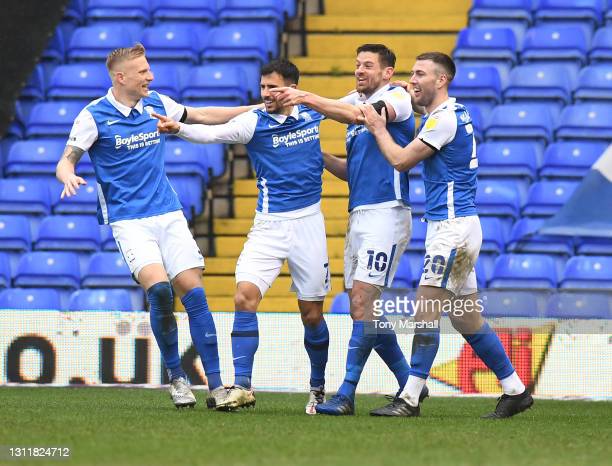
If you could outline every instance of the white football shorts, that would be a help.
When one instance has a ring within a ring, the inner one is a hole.
[[[425,246],[426,250],[423,270],[420,281],[420,285],[444,288],[459,296],[469,295],[477,291],[477,282],[474,266],[478,257],[482,241],[482,232],[479,217],[475,216],[460,217],[439,221],[428,221]]]
[[[258,287],[263,297],[279,274],[284,261],[287,260],[292,280],[291,291],[296,292],[298,299],[306,301],[323,301],[330,288],[329,262],[328,258],[324,219],[321,211],[314,214],[298,218],[285,218],[272,220],[256,218],[236,264],[236,282],[251,282]]]
[[[171,280],[175,278],[180,272],[193,268],[204,268],[204,259],[190,231],[182,211],[178,210],[161,215],[137,219],[121,220],[110,224],[117,245],[133,276],[137,278],[140,271],[147,265],[157,263],[162,264]]]
[[[355,210],[350,213],[345,243],[344,260],[344,277],[346,289],[352,289],[354,280],[365,282],[380,287],[390,287],[397,269],[400,259],[408,244],[411,236],[412,226],[411,208],[398,206],[376,209]]]

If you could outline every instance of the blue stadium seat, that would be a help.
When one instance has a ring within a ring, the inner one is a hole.
[[[478,172],[479,176],[493,177],[515,177],[530,180],[537,178],[538,155],[539,146],[530,142],[520,141],[492,141],[482,144],[477,147],[478,161]]]
[[[480,297],[483,301],[484,311],[484,316],[490,318],[523,318],[542,317],[544,313],[547,301],[547,294],[536,290],[524,291],[512,290],[514,291],[490,290],[481,293]]]
[[[209,101],[216,99],[230,101],[235,105],[242,105],[248,103],[248,85],[246,77],[244,73],[238,65],[227,63],[219,63],[213,62],[192,68],[181,91],[183,99],[188,99],[192,101],[200,99],[205,99]]]
[[[52,209],[54,214],[93,215],[97,214],[97,206],[98,196],[95,179],[87,179],[87,184],[82,186],[77,190],[77,194],[73,196],[61,198],[62,185],[58,185],[57,189],[52,196]]]
[[[132,311],[132,306],[130,296],[126,290],[118,289],[82,289],[74,292],[71,296],[68,308],[71,311],[94,310],[123,311]]]
[[[65,46],[65,42],[62,30],[58,27],[53,35],[48,42],[46,47],[43,51],[40,58],[42,62],[58,64],[63,62],[65,58],[66,51]]]
[[[608,64],[604,64],[606,63],[584,67],[581,71],[578,78],[578,84],[574,93],[574,98],[577,103],[589,101],[601,101],[612,102],[612,63]]]
[[[57,290],[46,288],[30,288],[26,289],[16,288],[10,288],[0,292],[0,309],[9,309],[32,310],[36,309],[57,310],[62,310],[60,302],[60,296]]]
[[[105,95],[108,89],[111,85],[111,81],[106,68],[103,63],[79,63],[75,64],[61,65],[55,68],[50,80],[47,92],[47,97],[53,100],[70,99],[93,100],[101,96]]]
[[[479,215],[502,216],[516,218],[519,216],[520,202],[520,198],[518,190],[515,183],[489,179],[479,180],[476,196],[476,204]]]
[[[577,319],[612,319],[612,299],[610,293],[592,292],[560,292],[551,295],[546,312],[546,318]]]
[[[115,21],[119,20],[144,23],[149,22],[149,1],[137,0],[88,0],[86,12],[86,22],[109,21],[107,20]]]
[[[350,300],[349,296],[347,292],[341,292],[336,295],[333,300],[330,309],[330,313],[339,314],[350,314]]]
[[[608,62],[612,61],[612,24],[606,27],[598,29],[594,34],[589,55],[589,59],[592,64],[600,62]],[[611,15],[609,11],[607,15]]]
[[[203,205],[201,199],[201,194],[197,197],[200,198],[198,206],[198,199],[194,199],[194,192],[197,191],[197,187],[194,189],[186,183],[174,181],[170,177],[170,182],[178,197],[181,204],[183,213],[189,222],[199,213],[201,213]],[[198,207],[201,209],[198,211]]]
[[[55,171],[57,163],[63,152],[65,147],[65,141],[57,140],[50,140],[36,139],[38,140],[18,141],[12,145],[10,150],[4,168],[6,177],[22,177],[42,175],[55,176]]]
[[[198,29],[190,24],[184,23],[161,23],[157,25],[145,28],[142,34],[142,43],[147,51],[147,57],[153,60],[162,60],[183,61],[191,63],[197,63],[199,59],[199,49],[198,45],[203,38],[204,30],[202,27]]]
[[[64,11],[63,21],[69,21],[73,22],[77,24],[81,24],[85,22],[85,0],[71,0],[69,4],[66,7]]]
[[[612,138],[612,113],[610,110],[610,104],[598,103],[582,103],[565,107],[561,114],[560,121],[556,131],[556,135],[557,139],[585,139],[604,140],[609,143]]]
[[[576,237],[576,253],[580,255],[612,255],[612,238],[588,237]]]
[[[558,64],[533,63],[515,67],[511,70],[509,84],[504,91],[504,101],[509,102],[521,101],[528,102],[553,102],[561,106],[570,104],[572,99],[572,91],[575,86],[572,77],[572,68],[570,67]]]
[[[276,22],[277,26],[282,28],[284,21],[284,7],[283,0],[258,0],[256,3],[251,0],[225,0],[224,5],[221,5],[218,14],[219,19],[223,21],[243,20],[271,20]]]
[[[539,172],[540,177],[550,178],[581,179],[590,169],[593,164],[603,153],[608,145],[604,142],[578,141],[566,141],[564,142],[556,142],[547,146],[544,156],[544,161]]]
[[[479,289],[483,289],[487,287],[487,285],[491,278],[493,273],[494,265],[495,261],[499,254],[493,253],[481,252],[479,255],[475,265],[476,276]]]
[[[34,244],[34,249],[39,250],[57,250],[81,252],[93,252],[98,250],[100,245],[100,234],[97,220],[91,215],[82,216],[72,215],[52,215],[43,219],[39,226],[37,238]]]
[[[213,23],[216,19],[217,13],[217,0],[152,0],[151,7],[152,17],[155,22],[164,21],[192,21]]]
[[[603,17],[602,13],[605,8],[605,0],[540,0],[534,12],[534,16],[537,23],[559,22],[560,21],[565,22],[570,21],[573,23],[577,22],[585,24],[592,28],[602,23]]]
[[[542,25],[531,28],[526,33],[520,60],[523,62],[550,61],[561,63],[572,63],[583,66],[586,62],[590,44],[590,38],[586,31],[583,27],[577,26],[558,24],[552,24],[550,25]]]
[[[560,285],[561,289],[604,289],[610,291],[612,290],[612,257],[608,256],[574,256],[568,260],[565,269]]]
[[[412,210],[412,214],[422,216],[425,212],[425,190],[423,181],[414,179],[409,183],[409,190],[410,202]]]
[[[574,246],[571,238],[561,236],[541,235],[536,232],[540,229],[546,220],[542,218],[531,218],[525,217],[518,220],[513,227],[511,234],[510,240],[507,246],[507,251],[514,253],[529,253],[558,254],[568,256],[572,255],[574,251]]]
[[[204,146],[206,150],[208,166],[212,169],[212,173],[213,177],[218,177],[222,175],[225,171],[226,167],[225,152],[225,146],[222,144],[208,144]]]
[[[556,122],[549,105],[544,104],[522,103],[512,103],[498,106],[494,108],[485,131],[485,136],[487,140],[492,139],[537,139],[547,143],[552,139],[553,131]]]
[[[505,23],[512,20],[519,21],[527,25],[531,24],[532,20],[531,14],[532,4],[532,0],[474,0],[471,8],[469,12],[469,16],[470,20],[489,20],[493,19]]]
[[[557,284],[557,274],[554,260],[550,256],[535,254],[502,254],[496,259],[492,278],[489,284],[489,288],[522,289],[543,289],[556,288]]]
[[[472,120],[475,138],[478,144],[483,141],[483,135],[485,126],[486,128],[485,119],[485,114],[489,113],[482,109],[485,107],[489,107],[489,105],[483,105],[482,102],[468,101],[463,101],[464,104],[468,110],[468,111]],[[422,163],[411,169],[411,174],[413,174],[413,170],[417,169],[414,173],[421,173],[422,171]],[[420,166],[421,172],[418,172],[418,168]]]
[[[421,218],[414,216],[412,222],[412,232],[410,240],[407,247],[407,250],[412,251],[419,251],[423,252],[425,249],[425,243],[427,228],[427,222],[421,220]]]
[[[130,31],[125,25],[111,24],[97,24],[90,26],[77,28],[72,35],[67,53],[67,57],[69,61],[105,61],[109,51],[121,47],[128,47],[133,45],[134,39]]]
[[[298,7],[297,2],[296,0],[284,0],[284,10],[287,15],[288,18],[292,18],[296,16]]]
[[[35,66],[26,83],[21,92],[20,99],[26,99],[34,101],[40,101],[45,99],[45,83],[43,67],[40,64]]]
[[[516,61],[517,42],[513,30],[509,28],[465,28],[460,31],[457,40],[457,45],[452,56],[459,62],[464,63],[475,61],[497,63],[502,63],[510,65],[514,65]]]
[[[402,255],[399,262],[394,279],[391,285],[392,288],[411,288],[413,280],[411,272],[411,269],[409,257],[405,255]]]
[[[29,251],[31,247],[31,235],[30,224],[27,217],[18,215],[0,215],[0,250],[20,251],[19,252]]]
[[[11,268],[10,259],[7,253],[3,252],[0,252],[0,288],[6,288],[10,287],[11,283]]]
[[[119,250],[112,234],[112,228],[108,225],[100,225],[101,245],[101,250],[103,251],[118,252]]]
[[[92,255],[86,272],[83,277],[81,286],[89,288],[139,288],[138,283],[133,279],[129,269],[120,252],[99,252]]]
[[[527,199],[522,211],[524,216],[543,217],[554,215],[569,199],[578,185],[577,182],[561,180],[546,180],[535,182],[530,186]]]
[[[497,253],[498,254],[504,252],[505,248],[504,228],[499,218],[485,216],[480,218],[483,240],[482,238],[481,252]]]
[[[184,76],[190,68],[190,66],[183,66],[177,62],[160,62],[150,61],[149,63],[154,76],[152,87],[153,89],[161,94],[167,95],[176,101],[180,101],[180,91],[182,76]]]
[[[211,29],[204,44],[202,55],[203,59],[208,61],[213,60],[251,60],[262,64],[268,61],[271,55],[267,37],[256,25],[251,25],[239,23],[227,23]]]
[[[0,179],[0,213],[19,213],[33,215],[48,215],[50,211],[49,188],[47,183],[32,179],[23,178],[19,179]]]
[[[44,287],[67,288],[75,289],[79,287],[81,274],[80,273],[79,259],[76,253],[68,252],[58,252],[36,251],[27,253],[20,258],[14,278],[14,286],[19,287]]]
[[[205,146],[193,144],[180,140],[170,140],[166,143],[165,150],[165,166],[167,175],[181,175],[192,176],[196,175],[200,177],[205,184],[208,180],[208,171],[207,154]]]
[[[449,93],[461,102],[465,99],[472,101],[482,101],[494,104],[501,103],[501,84],[499,72],[495,67],[487,67],[463,65],[457,68],[457,72],[450,85]]]
[[[26,134],[28,138],[55,137],[65,139],[70,132],[75,119],[84,106],[81,103],[66,101],[60,102],[42,102],[35,105],[32,109],[28,122]]]

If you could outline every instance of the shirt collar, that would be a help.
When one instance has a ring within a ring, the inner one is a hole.
[[[268,115],[280,124],[284,123],[288,117],[288,116],[281,114],[276,114],[268,113]],[[299,110],[297,105],[294,105],[291,113],[289,116],[293,117],[296,120],[300,119],[299,118]]]
[[[443,102],[431,112],[427,115],[430,115],[445,108],[446,107],[451,104],[454,104],[456,100],[456,98],[450,97],[448,99]]]
[[[364,94],[359,94],[359,96],[358,100],[361,102],[373,103],[378,101],[382,95],[384,93],[390,88],[390,84],[386,84],[374,92],[370,97],[366,98]]]
[[[112,92],[112,86],[108,91],[106,97],[111,104],[123,115],[127,117],[131,114],[132,108],[125,105],[117,101],[115,97]],[[141,98],[133,108],[141,114],[143,113],[143,103]]]

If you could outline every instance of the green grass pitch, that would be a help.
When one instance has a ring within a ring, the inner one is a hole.
[[[72,458],[62,461],[12,460],[2,464],[40,464],[153,465],[161,464],[254,465],[426,465],[430,464],[501,465],[588,465],[609,464],[612,457],[612,402],[602,402],[538,400],[531,410],[512,419],[500,421],[481,420],[479,416],[493,408],[495,400],[488,398],[431,398],[424,402],[421,417],[417,419],[370,418],[367,411],[386,402],[382,396],[358,396],[356,416],[338,418],[319,416],[310,417],[304,414],[305,394],[257,393],[257,408],[233,413],[213,412],[205,408],[205,392],[196,392],[199,402],[195,409],[175,410],[166,391],[144,389],[110,388],[4,388],[0,389],[0,445],[31,446],[70,446]]]

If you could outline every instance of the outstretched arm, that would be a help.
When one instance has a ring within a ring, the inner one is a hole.
[[[289,87],[278,87],[271,90],[281,105],[285,106],[302,104],[307,106],[331,119],[348,124],[363,124],[363,118],[361,113],[356,106],[336,100],[325,98],[307,91]]]
[[[347,166],[347,159],[343,158],[336,157],[328,153],[323,152],[323,157],[325,168],[331,173],[338,178],[344,181],[348,181]]]
[[[87,184],[85,180],[75,174],[75,166],[81,158],[85,151],[77,147],[73,146],[67,145],[62,156],[59,161],[56,168],[56,177],[64,186],[61,194],[61,198],[68,197],[75,195],[80,186]]]
[[[184,121],[189,124],[198,124],[215,125],[227,123],[232,119],[240,114],[258,107],[258,105],[252,105],[250,106],[226,107],[217,107],[213,106],[205,107],[185,107],[187,114],[186,118]]]
[[[371,105],[365,105],[360,107],[365,117],[365,124],[370,132],[374,136],[381,151],[393,168],[399,171],[406,171],[413,167],[426,158],[434,154],[434,150],[428,145],[419,139],[415,139],[404,148],[395,143],[392,137],[386,128],[386,113],[384,109],[382,115],[378,115],[375,110]]]

